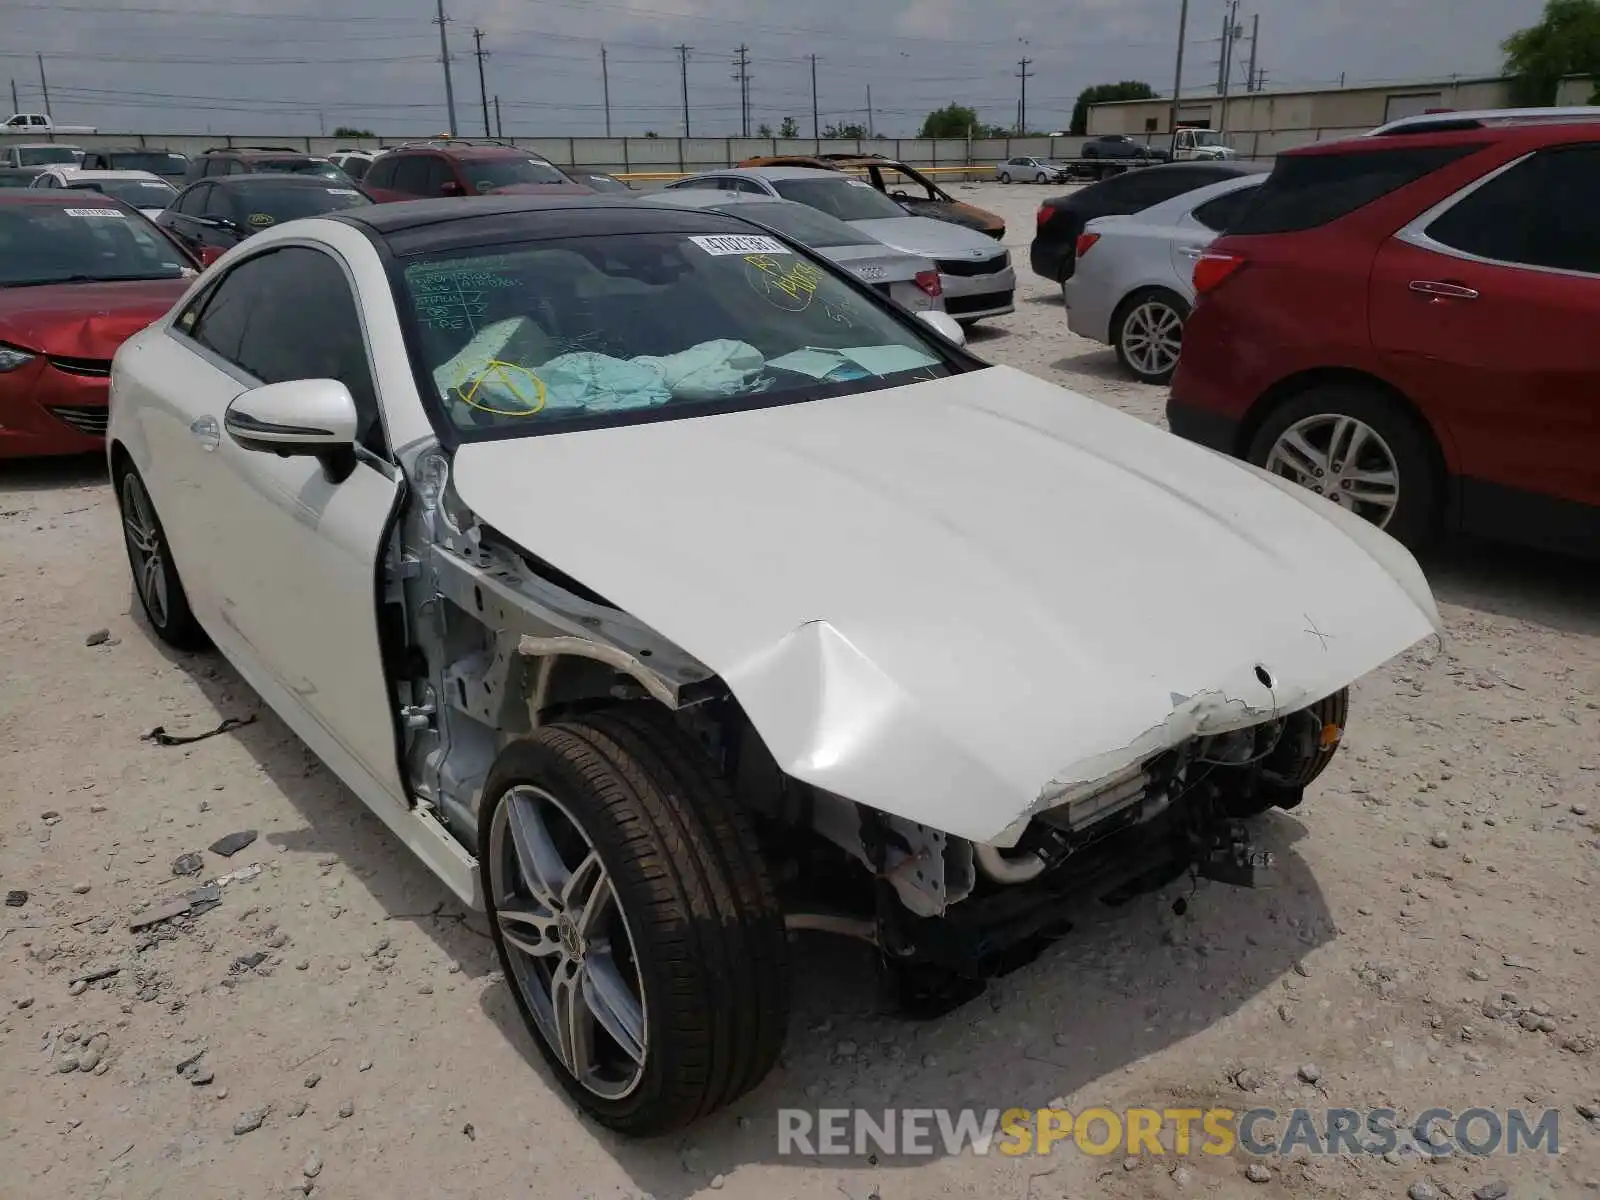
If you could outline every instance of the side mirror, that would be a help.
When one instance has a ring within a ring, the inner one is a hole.
[[[227,218],[212,216],[202,216],[195,218],[198,223],[205,227],[224,232],[233,233],[239,233],[240,229],[237,223]]]
[[[441,185],[439,194],[443,196],[455,196],[463,194],[462,186],[454,180],[447,180]]]
[[[965,331],[958,321],[945,312],[936,310],[923,310],[916,313],[917,317],[945,339],[958,346],[966,346]]]
[[[231,401],[224,414],[224,428],[237,444],[246,450],[277,453],[281,456],[310,455],[320,458],[331,480],[342,480],[354,468],[358,418],[354,399],[344,383],[331,379],[308,379],[266,385],[243,393]]]

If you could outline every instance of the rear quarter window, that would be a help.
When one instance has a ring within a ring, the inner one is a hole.
[[[1482,144],[1389,148],[1325,154],[1290,155],[1279,159],[1266,182],[1254,191],[1253,202],[1242,211],[1228,232],[1235,235],[1295,232],[1324,226],[1483,148]]]

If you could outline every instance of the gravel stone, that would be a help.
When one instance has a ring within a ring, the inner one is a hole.
[[[1245,1176],[1251,1183],[1264,1184],[1272,1181],[1272,1173],[1265,1165],[1259,1162],[1252,1162],[1245,1168]]]
[[[1444,830],[1435,830],[1430,837],[1430,843],[1433,847],[1441,849],[1448,848],[1450,844],[1449,836]]]
[[[308,1156],[302,1166],[302,1174],[309,1179],[314,1179],[320,1174],[323,1168],[323,1159],[317,1151],[313,1150]]]
[[[1303,1082],[1313,1085],[1317,1084],[1321,1078],[1321,1070],[1315,1064],[1307,1063],[1299,1067],[1298,1076]]]
[[[341,1103],[338,1110],[338,1114],[340,1118],[348,1118],[354,1115],[355,1107],[352,1100],[346,1100]]]
[[[237,1136],[242,1136],[259,1129],[265,1121],[268,1109],[264,1108],[259,1108],[242,1113],[235,1121],[233,1125],[233,1133]]]
[[[1408,1200],[1438,1200],[1439,1192],[1428,1180],[1419,1180],[1412,1183],[1406,1193]]]
[[[1509,1195],[1509,1185],[1502,1180],[1497,1180],[1475,1189],[1472,1193],[1473,1200],[1502,1200]]]

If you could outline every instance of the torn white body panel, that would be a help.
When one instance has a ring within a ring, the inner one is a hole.
[[[1334,518],[1338,510],[1106,406],[1009,368],[1000,368],[836,399],[610,429],[463,444],[455,454],[455,488],[482,520],[644,622],[723,677],[784,771],[819,788],[974,841],[1011,845],[1029,813],[1187,738],[1255,725],[1322,699],[1438,630],[1438,612],[1415,560],[1381,532]]]

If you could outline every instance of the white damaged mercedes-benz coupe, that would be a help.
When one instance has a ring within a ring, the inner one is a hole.
[[[789,932],[806,929],[869,941],[912,1007],[956,1004],[994,970],[1059,934],[1069,902],[1157,888],[1186,871],[1248,885],[1265,866],[1247,819],[1300,801],[1340,743],[1350,683],[1440,628],[1425,576],[1396,541],[1319,497],[1027,374],[973,358],[943,315],[913,315],[794,243],[733,216],[612,199],[507,197],[370,206],[284,224],[251,237],[209,267],[170,314],[124,344],[112,365],[109,455],[137,592],[154,633],[180,648],[213,644],[293,730],[465,902],[485,910],[517,1004],[571,1096],[604,1125],[632,1134],[662,1133],[727,1104],[763,1079],[786,1036]]]

